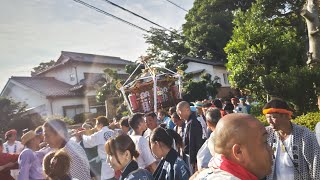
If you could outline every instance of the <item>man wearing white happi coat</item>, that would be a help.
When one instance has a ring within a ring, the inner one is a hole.
[[[104,146],[107,140],[112,137],[114,136],[114,131],[108,128],[109,122],[109,121],[106,117],[102,116],[101,116],[96,119],[96,123],[95,127],[98,131],[90,136],[86,135],[82,135],[83,144],[85,148],[91,148],[97,146],[98,148],[97,147],[98,154],[102,164],[101,169],[101,180],[104,180],[113,179],[115,174],[113,169],[106,161],[106,154]]]

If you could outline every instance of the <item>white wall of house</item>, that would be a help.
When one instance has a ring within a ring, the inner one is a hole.
[[[68,98],[64,97],[65,98],[61,98],[49,100],[50,102],[48,102],[52,105],[52,109],[53,115],[59,115],[63,116],[64,114],[63,107],[72,106],[83,105],[83,108],[68,108],[66,116],[70,117],[68,118],[73,118],[74,116],[75,115],[84,112],[89,112],[87,111],[86,110],[86,104],[88,104],[86,99],[82,97],[72,97]]]
[[[43,74],[40,76],[51,77],[55,77],[56,79],[69,84],[73,85],[77,84],[77,79],[79,81],[83,79],[84,79],[84,73],[104,73],[105,68],[110,68],[115,70],[120,74],[124,74],[125,72],[125,66],[120,65],[112,66],[114,65],[102,64],[90,64],[81,63],[77,64],[68,64],[62,67],[57,68]]]
[[[220,78],[220,82],[223,88],[224,87],[230,87],[230,85],[227,79],[228,73],[225,67],[215,66],[207,64],[205,64],[194,62],[189,62],[187,63],[188,67],[185,71],[186,72],[193,72],[199,70],[203,70],[204,68],[204,72],[205,72],[209,73],[212,77],[210,78],[214,79],[215,75],[216,76]],[[196,81],[200,79],[198,76],[195,76],[194,79]]]
[[[2,95],[6,97],[11,98],[17,102],[21,102],[26,104],[27,105],[26,109],[34,109],[34,111],[39,113],[41,116],[45,116],[50,115],[50,113],[47,105],[48,101],[45,96],[44,96],[32,89],[24,86],[19,83],[14,81],[10,81],[7,86],[6,90],[4,91]]]
[[[47,100],[45,96],[43,96],[39,93],[35,91],[30,88],[24,86],[19,83],[18,83],[11,81],[10,81],[3,95],[4,96],[11,98],[18,102],[23,102],[27,104],[28,105],[27,108],[31,108],[40,106],[41,105],[46,104]]]
[[[58,80],[69,84],[74,85],[77,83],[76,80],[75,75],[73,80],[70,76],[75,74],[75,70],[74,67],[69,64],[67,64],[62,67],[61,66],[50,71],[44,73],[40,76],[47,77],[54,77]]]

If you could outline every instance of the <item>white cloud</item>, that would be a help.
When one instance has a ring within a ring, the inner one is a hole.
[[[4,1],[0,7],[0,76],[0,90],[4,86],[9,77],[19,75],[29,75],[32,68],[40,63],[59,58],[61,50],[97,54],[101,54],[115,56],[134,61],[141,55],[145,53],[147,46],[144,41],[143,36],[144,32],[86,7],[71,0],[30,0],[26,1],[16,0]],[[166,27],[179,28],[184,21],[185,12],[172,5],[164,0],[111,0],[149,19]],[[101,0],[82,0],[96,6],[106,11],[129,21],[147,29],[152,25],[117,8]],[[193,0],[175,0],[176,3],[182,5],[187,9],[191,8]]]

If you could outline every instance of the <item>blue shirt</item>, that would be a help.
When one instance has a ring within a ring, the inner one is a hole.
[[[164,122],[166,125],[167,129],[172,129],[176,126],[175,125],[171,119],[167,116],[166,116],[163,121],[164,121]]]

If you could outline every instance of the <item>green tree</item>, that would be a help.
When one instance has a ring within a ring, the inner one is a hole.
[[[249,8],[254,0],[195,0],[192,9],[190,9],[185,18],[186,22],[183,26],[183,33],[186,37],[186,47],[190,48],[189,55],[195,57],[207,59],[218,59],[225,60],[226,56],[223,49],[229,40],[232,34],[233,24],[232,26],[233,12],[236,8],[237,9],[245,10]]]
[[[119,76],[115,70],[107,68],[104,71],[107,77],[106,80],[107,80],[105,84],[97,90],[96,100],[99,102],[104,103],[107,98],[114,97],[121,97],[121,95],[119,91],[116,86],[118,85],[116,84],[121,82],[121,80],[119,77]]]
[[[130,76],[132,74],[137,67],[139,65],[135,64],[130,64],[125,66],[126,74],[127,72]],[[132,76],[134,77],[141,73],[142,73],[142,69],[144,68],[144,65],[140,65],[136,71]]]
[[[233,10],[240,8],[240,9],[245,10],[249,8],[254,0],[195,0],[193,8],[188,13],[185,18],[186,22],[183,26],[183,31],[181,32],[173,29],[169,31],[160,29],[151,29],[151,33],[146,35],[145,36],[146,41],[149,45],[147,52],[148,56],[150,56],[153,63],[158,62],[165,62],[167,68],[173,69],[175,63],[182,59],[182,57],[187,56],[197,57],[207,59],[216,59],[225,60],[226,55],[223,50],[232,33],[232,27]]]
[[[296,66],[294,67],[290,67],[289,71],[285,73],[281,73],[273,72],[269,74],[262,77],[261,79],[261,83],[266,92],[271,95],[276,97],[280,97],[288,101],[293,104],[296,111],[296,115],[300,115],[311,111],[315,111],[317,108],[317,96],[315,87],[320,85],[320,68],[315,68],[310,70],[307,66]]]
[[[16,102],[11,99],[4,97],[0,97],[0,125],[1,123],[0,130],[0,134],[2,131],[2,133],[6,131],[10,126],[13,122],[20,119],[22,114],[24,113],[26,109],[26,105],[19,102]]]
[[[150,64],[154,63],[163,62],[165,63],[167,68],[173,68],[175,63],[180,60],[189,53],[189,49],[185,47],[185,39],[181,32],[174,30],[169,31],[161,29],[151,28],[150,33],[151,34],[145,35],[146,42],[150,45],[147,50],[147,53],[150,58]]]
[[[183,95],[184,93],[183,99],[189,102],[206,99],[210,96],[215,97],[218,92],[218,88],[222,86],[219,82],[218,84],[218,79],[211,80],[211,75],[207,73],[203,73],[200,77],[200,81],[195,81],[191,78],[193,77],[188,76],[190,74],[185,74],[187,77],[184,76],[183,91]]]
[[[269,74],[272,72],[287,72],[290,66],[296,65],[299,57],[298,53],[299,45],[295,29],[290,27],[274,26],[272,20],[271,20],[264,16],[263,8],[259,2],[258,4],[253,5],[251,9],[245,13],[240,11],[237,12],[233,21],[235,26],[232,38],[225,48],[228,60],[227,69],[231,72],[230,77],[230,82],[232,86],[242,89],[248,89],[254,92],[258,92],[263,90],[259,77]]]
[[[231,73],[229,77],[232,86],[241,89],[245,89],[250,91],[261,99],[266,98],[266,94],[283,98],[294,104],[299,114],[314,109],[315,105],[315,90],[313,84],[319,76],[316,70],[308,72],[306,67],[305,52],[305,33],[301,28],[301,18],[297,18],[297,7],[285,1],[281,1],[281,3],[277,3],[273,1],[258,0],[247,12],[236,11],[234,22],[234,27],[232,38],[225,48],[228,60],[227,68]],[[265,7],[272,7],[273,4],[273,10]]]
[[[48,62],[41,63],[37,66],[33,68],[33,71],[31,71],[31,76],[33,76],[47,69],[55,64],[55,62],[56,61],[52,60]]]
[[[99,102],[106,103],[104,102],[108,99],[113,101],[112,102],[113,107],[119,107],[117,108],[116,109],[116,115],[114,116],[121,116],[127,114],[128,114],[127,110],[123,105],[124,100],[122,95],[117,86],[121,83],[123,83],[123,79],[121,79],[116,71],[108,68],[104,70],[104,71],[107,77],[106,79],[106,83],[97,90],[96,100]]]

